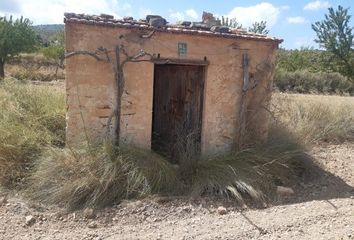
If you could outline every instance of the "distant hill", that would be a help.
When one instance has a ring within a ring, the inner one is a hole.
[[[64,24],[47,24],[43,25],[37,25],[33,26],[35,30],[39,35],[44,45],[46,45],[52,42],[53,42],[54,39],[58,31],[63,31],[64,29]]]
[[[47,24],[43,25],[35,25],[34,28],[38,30],[45,31],[53,31],[64,30],[64,24]]]

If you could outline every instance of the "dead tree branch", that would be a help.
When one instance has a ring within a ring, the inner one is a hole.
[[[110,60],[107,49],[102,47],[100,47],[94,52],[86,51],[82,50],[70,52],[65,54],[65,58],[69,58],[76,55],[87,55],[92,57],[96,59],[97,61],[110,62]],[[103,53],[104,54],[106,58],[102,58],[99,56]]]
[[[116,61],[116,65],[113,64],[109,56],[109,54],[106,48],[100,47],[94,52],[90,51],[86,51],[82,50],[70,52],[65,54],[65,56],[60,64],[61,66],[65,58],[69,58],[76,55],[86,55],[92,57],[98,61],[107,62],[112,63],[118,89],[117,106],[115,111],[111,115],[108,119],[107,126],[107,137],[111,129],[109,129],[112,121],[113,116],[115,115],[117,123],[116,128],[116,137],[113,142],[118,145],[119,144],[120,132],[121,113],[122,97],[125,90],[125,83],[124,72],[123,70],[126,63],[131,62],[151,62],[154,56],[152,54],[148,53],[141,49],[139,52],[134,55],[130,56],[125,50],[124,45],[119,45],[121,46],[116,46],[115,53]],[[121,53],[126,57],[122,62],[121,58]],[[100,57],[103,53],[105,57]],[[147,56],[149,58],[142,59]]]
[[[255,70],[254,74],[249,74],[249,58],[247,52],[243,54],[242,64],[243,72],[243,80],[242,93],[240,103],[238,122],[238,133],[237,146],[240,150],[244,147],[246,135],[247,126],[248,120],[252,118],[248,115],[250,115],[249,106],[251,100],[249,98],[248,93],[256,88],[263,79],[270,77],[268,74],[274,71],[274,65],[269,57],[265,60],[255,66]]]
[[[118,88],[118,92],[116,114],[117,123],[116,128],[116,140],[118,141],[115,143],[119,145],[120,134],[121,122],[121,113],[122,99],[125,88],[124,67],[126,63],[131,62],[151,62],[153,58],[152,54],[148,53],[141,49],[138,53],[132,56],[129,56],[123,45],[121,45],[116,47],[116,73],[115,75]],[[121,54],[125,55],[125,59],[121,62]],[[145,57],[149,57],[145,59],[141,59]]]

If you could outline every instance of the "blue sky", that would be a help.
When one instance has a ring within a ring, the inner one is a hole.
[[[246,27],[255,21],[267,20],[270,31],[270,35],[285,39],[282,48],[318,47],[314,41],[315,35],[311,28],[311,23],[323,19],[328,7],[341,5],[345,7],[350,7],[349,14],[354,15],[354,5],[354,0],[272,0],[265,1],[251,0],[225,1],[227,0],[212,1],[208,0],[179,0],[175,1],[157,0],[86,0],[0,0],[0,15],[5,15],[24,16],[30,18],[34,24],[44,24],[63,23],[63,12],[71,12],[93,14],[107,13],[112,14],[116,17],[131,16],[135,18],[141,18],[148,14],[158,14],[163,16],[170,22],[175,22],[179,20],[185,20],[198,21],[201,17],[203,11],[211,12],[219,16],[227,16],[231,18],[235,18]],[[350,25],[354,26],[354,16],[353,17]]]

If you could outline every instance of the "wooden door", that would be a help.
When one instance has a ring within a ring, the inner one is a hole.
[[[154,78],[153,115],[152,138],[152,149],[161,153],[169,157],[173,162],[177,162],[182,158],[187,158],[200,153],[201,132],[204,84],[204,67],[191,65],[173,65],[166,64],[164,65],[155,65]]]

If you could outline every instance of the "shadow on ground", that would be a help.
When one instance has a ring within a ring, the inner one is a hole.
[[[295,193],[294,195],[287,197],[279,198],[272,202],[272,205],[281,205],[298,203],[316,200],[324,200],[326,201],[335,208],[335,206],[329,201],[332,199],[354,197],[354,183],[344,181],[341,177],[324,169],[324,166],[320,166],[316,157],[308,155],[304,155],[301,160],[301,164],[297,164],[295,169],[296,173],[296,178],[292,180],[292,187]],[[350,169],[351,166],[348,164],[347,168],[342,170],[351,172],[354,176],[354,169]]]

